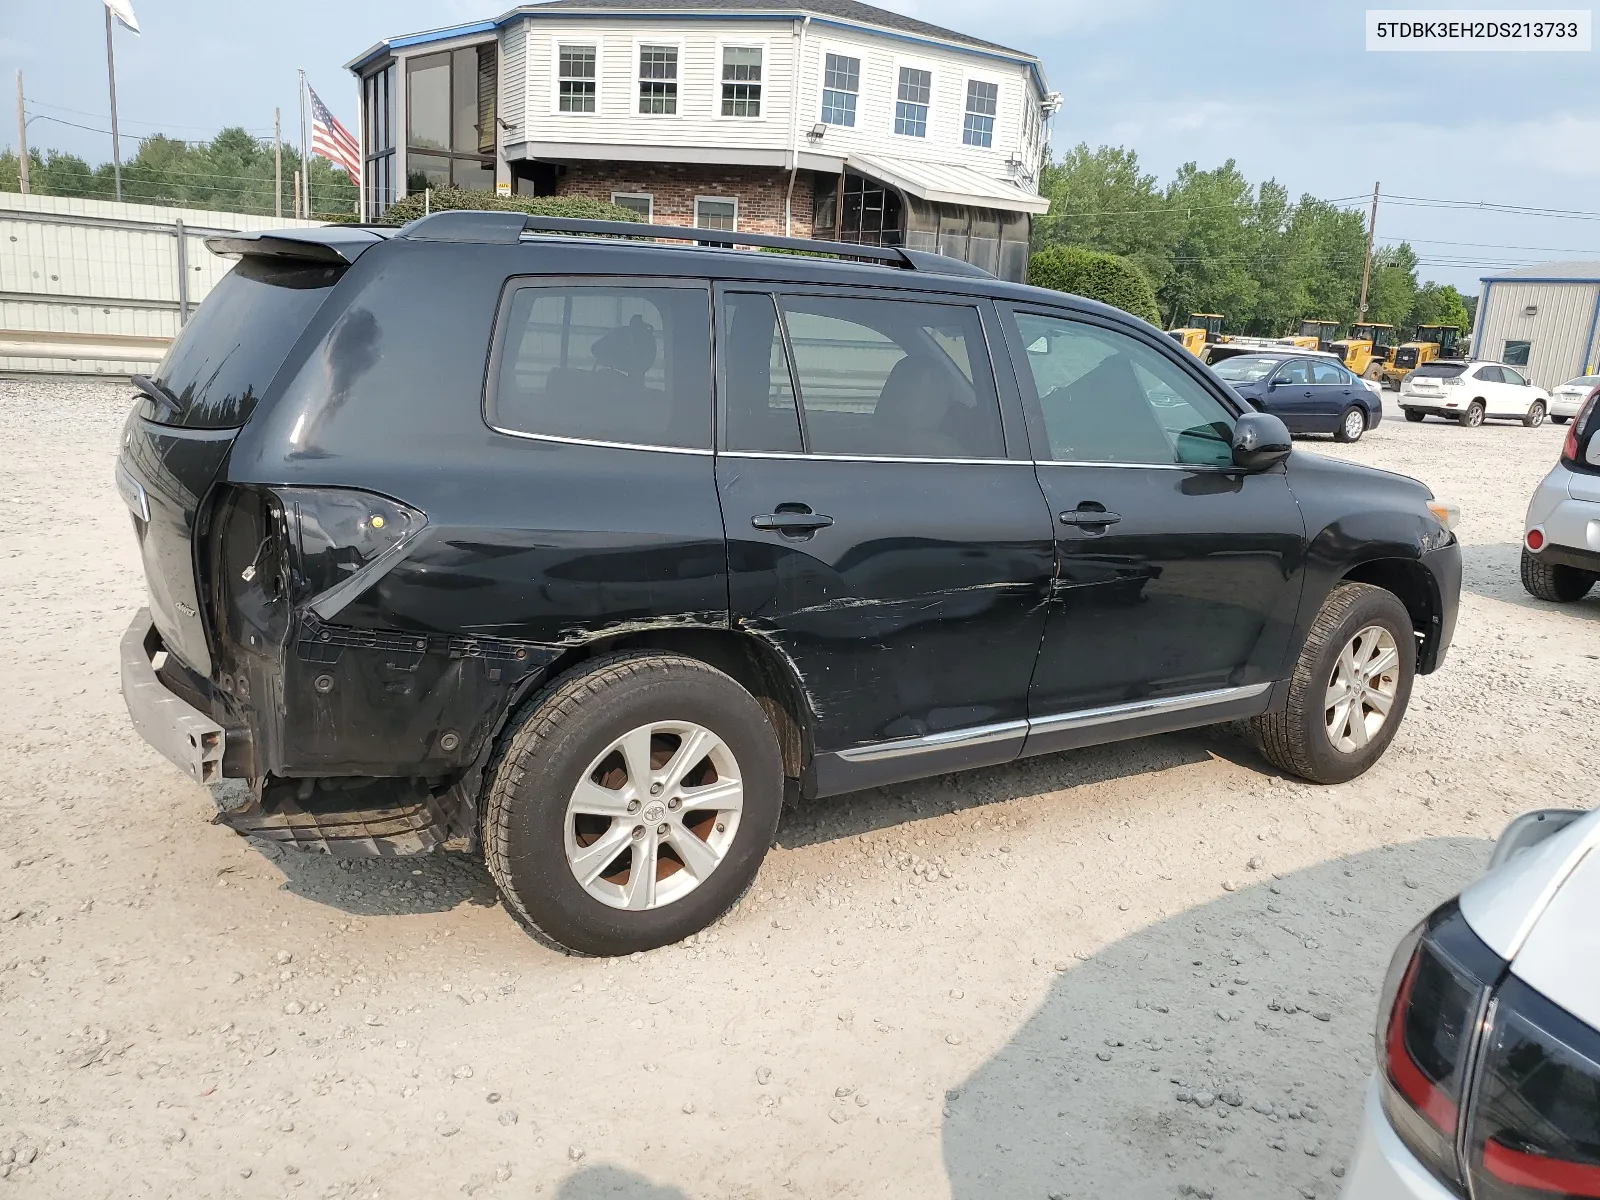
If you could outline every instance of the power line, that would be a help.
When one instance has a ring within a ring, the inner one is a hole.
[[[28,103],[33,106],[103,120],[109,120],[107,114],[76,109],[45,102],[33,96],[28,96]],[[119,111],[119,122],[127,123],[143,124],[167,128],[211,130],[217,127],[213,125],[189,125],[173,122],[158,122],[123,116]],[[268,127],[241,127],[250,132],[256,133],[271,132]]]

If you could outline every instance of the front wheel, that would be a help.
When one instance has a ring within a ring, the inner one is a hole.
[[[1546,407],[1542,401],[1535,401],[1530,407],[1523,420],[1524,426],[1534,428],[1543,424],[1546,414]]]
[[[1564,565],[1545,562],[1524,547],[1521,554],[1520,573],[1523,586],[1530,595],[1545,601],[1557,603],[1572,603],[1584,598],[1595,585],[1597,578],[1595,574]]]
[[[484,858],[508,908],[536,937],[568,953],[618,956],[682,940],[721,917],[749,887],[775,834],[783,796],[783,773],[776,735],[757,701],[732,678],[695,659],[664,653],[636,653],[599,658],[551,684],[504,736],[490,773],[483,828]]]
[[[1351,406],[1343,414],[1335,434],[1335,440],[1344,443],[1353,443],[1360,439],[1366,428],[1366,420],[1364,412],[1357,406]]]
[[[1483,424],[1486,413],[1486,406],[1482,400],[1474,400],[1469,405],[1467,409],[1460,413],[1458,420],[1462,427],[1477,427]]]
[[[1255,718],[1253,724],[1263,756],[1280,769],[1322,784],[1342,783],[1367,771],[1390,744],[1407,707],[1416,665],[1417,646],[1409,613],[1393,593],[1362,583],[1341,583],[1333,589],[1314,621],[1290,679],[1289,695],[1283,708]]]

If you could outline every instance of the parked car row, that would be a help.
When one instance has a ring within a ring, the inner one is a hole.
[[[1516,419],[1529,428],[1542,425],[1550,410],[1551,394],[1529,382],[1518,370],[1506,364],[1488,361],[1437,360],[1416,367],[1400,385],[1399,401],[1408,421],[1419,422],[1431,415],[1451,419],[1466,427],[1478,427],[1489,419]]]
[[[1288,350],[1260,352],[1230,357],[1211,368],[1255,409],[1280,417],[1292,434],[1332,433],[1338,442],[1355,442],[1368,430],[1376,427],[1382,420],[1382,393],[1377,381],[1362,379],[1345,367],[1333,353]]]

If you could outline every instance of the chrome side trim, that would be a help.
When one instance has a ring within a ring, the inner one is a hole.
[[[954,457],[938,458],[929,457],[853,455],[818,453],[737,451],[721,450],[717,452],[719,457],[749,459],[787,459],[816,461],[863,462],[920,464],[1004,465],[1031,466],[1030,461],[1023,459]]]
[[[1029,720],[1029,733],[1048,733],[1114,723],[1149,716],[1205,707],[1230,701],[1243,700],[1263,694],[1271,688],[1271,681],[1251,685],[1216,689],[1081,710]]]
[[[498,426],[490,422],[488,427],[499,434],[524,439],[559,444],[644,451],[697,456],[711,456],[714,452],[709,449],[641,444],[533,433]]]
[[[870,762],[926,753],[931,751],[976,746],[1024,734],[1029,724],[1025,719],[1011,721],[948,731],[914,738],[897,739],[838,751],[836,756],[848,762]]]
[[[1238,474],[1243,470],[1236,466],[1222,466],[1191,464],[1122,462],[1103,461],[1039,460],[1035,459],[1032,464],[1037,467],[1085,467],[1177,471],[1193,473],[1203,472]]]
[[[964,748],[1000,741],[1019,734],[1049,733],[1115,723],[1154,715],[1178,712],[1252,698],[1264,694],[1272,687],[1271,681],[1256,684],[1224,688],[1074,711],[1050,716],[969,727],[919,737],[899,739],[854,747],[836,752],[838,758],[851,763],[879,761],[942,750]]]

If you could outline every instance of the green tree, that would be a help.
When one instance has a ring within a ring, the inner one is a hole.
[[[1299,267],[1305,292],[1306,310],[1300,315],[1305,318],[1335,320],[1344,325],[1355,319],[1358,309],[1360,284],[1365,254],[1365,224],[1361,213],[1338,209],[1307,194],[1297,205],[1290,226],[1290,237],[1296,241],[1303,256]]]
[[[1255,191],[1230,158],[1222,167],[1203,172],[1192,162],[1181,167],[1166,192],[1167,208],[1177,228],[1171,274],[1157,290],[1162,314],[1173,320],[1193,310],[1223,313],[1235,329],[1252,319],[1261,289],[1255,273],[1258,232],[1250,223],[1255,211]]]
[[[1464,333],[1471,327],[1471,318],[1464,299],[1454,286],[1429,282],[1418,289],[1407,323],[1412,328],[1421,325],[1455,325]]]
[[[1407,322],[1417,294],[1417,256],[1408,243],[1403,242],[1395,246],[1385,247],[1374,252],[1369,289],[1367,319],[1372,322],[1400,326]]]
[[[1055,163],[1047,163],[1041,175],[1041,194],[1051,199],[1051,211],[1036,219],[1034,233],[1035,250],[1058,245],[1078,246],[1130,258],[1154,284],[1162,284],[1171,273],[1171,247],[1176,233],[1156,176],[1141,172],[1135,152],[1118,147],[1102,146],[1092,151],[1081,142]]]
[[[636,212],[607,202],[580,197],[551,196],[547,197],[505,196],[486,190],[442,188],[423,194],[413,193],[390,205],[383,214],[382,223],[399,225],[424,216],[425,212],[438,212],[452,210],[485,210],[516,211],[537,215],[580,219],[637,222],[640,218]]]
[[[1159,322],[1155,293],[1149,279],[1137,264],[1120,256],[1075,246],[1052,246],[1033,255],[1029,267],[1029,282],[1034,285],[1091,298],[1116,307],[1153,323]]]

